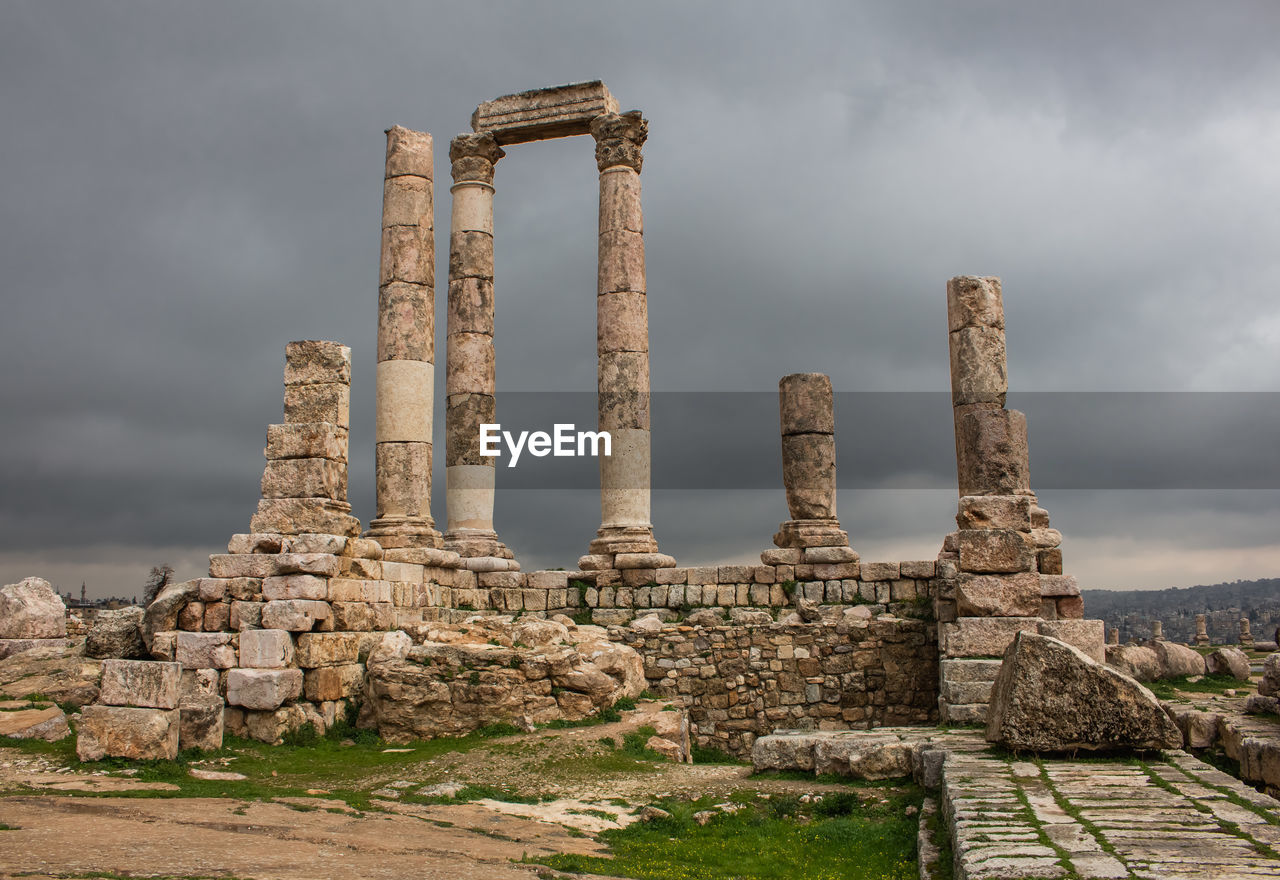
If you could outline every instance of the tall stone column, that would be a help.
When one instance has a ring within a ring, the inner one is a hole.
[[[434,260],[432,136],[397,126],[388,131],[383,208],[377,347],[376,479],[376,516],[366,534],[388,548],[440,548],[443,542],[430,514],[434,375]]]
[[[1195,634],[1194,641],[1197,646],[1204,646],[1210,644],[1210,638],[1207,632],[1207,618],[1206,614],[1201,613],[1195,615]]]
[[[496,421],[495,395],[493,185],[495,163],[505,154],[491,133],[469,133],[456,136],[450,144],[451,173],[453,177],[449,272],[446,380],[446,466],[448,527],[444,546],[460,554],[464,566],[476,571],[519,570],[510,550],[499,541],[493,523],[495,492],[495,458],[480,455],[480,425]]]
[[[608,113],[595,117],[590,125],[600,177],[597,325],[599,430],[611,433],[611,455],[600,457],[602,523],[586,557],[579,560],[584,568],[654,568],[674,566],[676,560],[659,553],[650,518],[650,385],[647,307],[640,179],[643,145],[647,136],[647,122],[637,110],[622,114]]]
[[[819,554],[823,562],[855,562],[859,556],[848,548],[847,533],[840,528],[836,510],[837,497],[833,393],[830,377],[819,373],[799,373],[783,377],[779,383],[779,394],[783,475],[790,520],[782,524],[773,541],[779,548],[800,550],[821,547],[834,548]]]

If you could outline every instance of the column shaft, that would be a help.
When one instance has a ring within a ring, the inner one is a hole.
[[[467,567],[478,570],[519,570],[510,550],[500,542],[494,529],[495,458],[480,455],[480,425],[497,421],[495,403],[493,181],[495,163],[505,154],[490,134],[464,134],[454,138],[450,145],[451,171],[453,177],[448,302],[446,382],[446,467],[448,523],[444,546],[462,556]]]
[[[847,533],[840,528],[836,512],[836,474],[833,391],[829,377],[818,372],[786,375],[779,383],[779,395],[784,487],[791,519],[781,525],[773,541],[780,548],[835,547],[847,546]],[[857,555],[851,551],[839,561],[856,561]]]
[[[387,155],[384,187],[377,346],[376,479],[376,517],[367,533],[388,548],[403,547],[440,548],[443,541],[430,514],[434,371],[434,258],[432,136],[397,126],[387,131]]]

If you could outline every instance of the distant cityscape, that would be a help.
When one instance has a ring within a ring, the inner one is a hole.
[[[1265,641],[1272,640],[1280,623],[1280,579],[1261,579],[1175,589],[1138,591],[1082,590],[1086,617],[1105,620],[1106,627],[1119,629],[1121,642],[1151,638],[1152,621],[1162,621],[1164,637],[1172,641],[1188,643],[1194,640],[1196,614],[1205,614],[1210,641],[1215,644],[1235,644],[1239,638],[1241,618],[1249,618],[1252,638]]]
[[[98,610],[106,610],[139,605],[139,598],[135,596],[130,598],[118,597],[112,597],[91,599],[87,598],[87,585],[82,583],[78,597],[69,592],[60,592],[59,594],[63,602],[69,610],[83,609]]]

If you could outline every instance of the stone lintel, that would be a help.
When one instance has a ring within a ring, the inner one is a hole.
[[[591,120],[600,115],[618,112],[618,104],[600,80],[532,90],[502,96],[480,104],[472,115],[472,128],[476,133],[491,132],[499,145],[589,134]]]

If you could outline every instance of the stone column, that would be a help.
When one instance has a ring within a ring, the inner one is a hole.
[[[790,520],[782,524],[773,541],[778,548],[799,549],[822,547],[848,548],[847,533],[840,528],[836,505],[837,498],[833,392],[830,377],[819,373],[798,373],[783,377],[779,383],[779,395],[783,476]],[[823,562],[851,562],[859,560],[857,554],[850,549],[843,553],[838,550],[827,551],[827,556],[834,552],[843,558],[826,558]]]
[[[1113,627],[1108,630],[1108,640],[1107,644],[1112,645],[1119,645],[1119,637],[1120,633],[1118,628]]]
[[[1239,632],[1239,644],[1243,646],[1250,647],[1254,647],[1254,640],[1251,633],[1250,621],[1248,617],[1243,617],[1240,619]]]
[[[1202,613],[1195,616],[1195,644],[1199,646],[1210,645],[1210,640],[1207,631],[1207,619],[1205,614]]]
[[[1164,638],[1162,621],[1156,620],[1151,623],[1152,631],[1152,638],[1155,640],[1159,640]]]
[[[647,122],[637,110],[622,114],[610,113],[596,117],[590,125],[600,177],[597,325],[599,430],[611,434],[611,455],[600,457],[602,523],[588,554],[578,562],[585,568],[658,568],[675,566],[675,559],[659,553],[650,518],[650,385],[647,307],[640,179],[643,145],[647,136]]]
[[[384,186],[377,345],[376,482],[376,516],[366,534],[388,548],[441,548],[442,538],[430,514],[434,375],[434,260],[432,136],[397,126],[387,131],[387,154]]]
[[[458,552],[467,568],[478,571],[519,570],[510,550],[499,541],[493,523],[495,492],[495,458],[480,456],[480,425],[496,421],[495,394],[493,184],[495,163],[505,155],[490,132],[455,136],[450,145],[451,174],[453,179],[449,269],[446,382],[446,465],[448,528],[445,537],[445,548]]]

